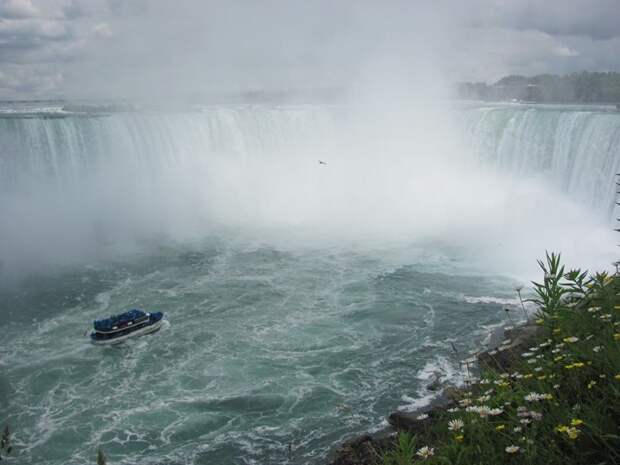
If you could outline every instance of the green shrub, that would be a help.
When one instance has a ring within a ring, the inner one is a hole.
[[[424,462],[429,464],[470,465],[525,464],[530,465],[602,464],[610,465],[620,462],[620,277],[599,273],[590,276],[580,270],[565,271],[558,254],[550,253],[539,264],[545,276],[541,283],[533,283],[536,297],[533,301],[539,306],[537,324],[541,325],[541,333],[527,350],[523,351],[508,372],[482,370],[481,378],[476,384],[461,392],[459,402],[451,408],[435,413],[433,422],[421,430],[415,439],[400,434],[394,450],[384,456],[384,465],[398,465]],[[415,443],[432,445],[433,455],[413,454]]]

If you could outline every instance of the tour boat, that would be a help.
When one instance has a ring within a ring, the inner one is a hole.
[[[150,313],[137,309],[133,309],[121,314],[112,316],[110,318],[94,321],[94,329],[90,335],[91,342],[98,345],[119,343],[129,338],[156,332],[163,326],[165,320],[163,312],[154,312]]]

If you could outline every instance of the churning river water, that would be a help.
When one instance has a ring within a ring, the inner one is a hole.
[[[341,109],[246,107],[208,110],[194,114],[66,114],[57,109],[13,110],[0,117],[2,198],[0,316],[0,422],[12,426],[15,464],[62,465],[93,463],[99,446],[112,464],[322,464],[330,448],[347,437],[384,426],[388,412],[418,405],[433,396],[424,386],[435,376],[458,383],[464,378],[457,360],[478,349],[493,327],[506,321],[506,306],[515,321],[522,317],[514,287],[527,282],[508,268],[504,274],[486,264],[495,256],[502,266],[530,250],[500,240],[516,227],[497,228],[496,221],[479,226],[477,208],[446,209],[447,222],[437,220],[442,208],[468,193],[454,193],[428,210],[415,205],[403,179],[417,179],[402,157],[394,158],[395,172],[363,164],[354,180],[312,179],[299,175],[298,166],[280,157],[297,141],[305,142],[300,157],[311,159],[312,168],[339,170],[334,152],[326,165],[316,166],[326,149],[305,143],[317,134],[329,138]],[[595,257],[605,264],[614,239],[599,231],[608,229],[613,211],[613,174],[620,169],[620,115],[596,109],[496,107],[462,108],[458,115],[473,151],[485,166],[523,178],[542,174],[559,196],[570,199],[571,210],[594,212],[583,227],[592,234]],[[169,323],[161,332],[112,347],[93,347],[84,334],[93,320],[134,307],[165,312]],[[356,240],[349,240],[365,222],[394,220],[380,206],[403,203],[392,214],[408,224],[432,223],[417,240],[406,240],[408,230],[399,231],[398,240],[379,229]],[[337,226],[338,240],[311,239],[326,219]],[[449,239],[462,221],[467,234],[483,236],[475,246]],[[300,204],[315,193],[329,214],[321,218],[316,204]],[[259,153],[278,173],[270,178],[256,160]],[[275,213],[283,210],[293,218],[291,226]],[[246,219],[245,225],[227,221],[237,213]],[[530,223],[513,234],[522,235],[537,227]],[[385,178],[403,182],[399,188],[383,183]],[[286,192],[292,192],[294,205],[285,207]],[[306,233],[290,238],[298,224]],[[409,203],[415,221],[405,220]],[[496,252],[477,260],[482,249]],[[522,223],[529,221],[524,212],[516,209]],[[292,183],[281,181],[286,172],[294,178]],[[252,173],[237,173],[249,164]],[[538,255],[520,258],[534,263]],[[500,250],[517,249],[505,257]],[[202,200],[209,208],[198,212]]]

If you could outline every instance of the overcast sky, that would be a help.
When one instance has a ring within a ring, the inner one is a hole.
[[[413,82],[418,74],[447,77],[450,81],[477,80],[491,82],[507,74],[563,73],[583,70],[620,71],[620,0],[439,0],[433,1],[397,0],[219,0],[0,0],[0,98],[104,97],[137,97],[186,96],[242,90],[349,86],[378,75],[377,82],[392,82],[395,75],[405,76],[404,81]]]

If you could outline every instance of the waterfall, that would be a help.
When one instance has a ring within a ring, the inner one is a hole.
[[[141,243],[158,236],[182,240],[206,234],[210,226],[240,220],[249,223],[273,202],[269,191],[278,181],[299,172],[299,159],[310,159],[314,162],[322,140],[331,139],[333,114],[321,107],[223,106],[188,112],[167,112],[65,113],[61,111],[6,113],[0,116],[0,265],[12,269],[28,261],[37,269],[39,263],[68,263],[109,252],[110,245],[119,246]]]
[[[39,184],[83,185],[83,179],[113,165],[124,171],[143,173],[140,177],[170,169],[206,163],[224,157],[265,159],[293,145],[308,149],[312,141],[324,137],[331,124],[329,113],[317,108],[288,108],[284,110],[277,108],[246,107],[230,108],[221,107],[194,113],[127,113],[83,115],[37,115],[0,117],[0,138],[3,148],[0,158],[0,190],[7,191],[30,189]]]
[[[470,109],[465,112],[465,125],[471,146],[483,162],[497,167],[501,170],[520,177],[541,176],[553,183],[559,189],[593,210],[608,218],[612,218],[616,197],[615,173],[620,173],[620,113],[595,109],[518,106],[513,105]]]
[[[493,227],[499,237],[516,227],[500,227],[515,199],[501,194],[503,179],[542,178],[543,191],[531,192],[521,211],[531,211],[541,194],[547,196],[546,207],[555,205],[555,191],[603,221],[614,219],[615,190],[614,175],[620,171],[620,114],[593,109],[497,105],[454,110],[443,127],[443,112],[430,109],[409,114],[356,107],[316,105],[282,106],[212,106],[181,112],[0,112],[0,262],[11,268],[29,260],[34,268],[38,262],[69,262],[98,254],[112,244],[142,243],[157,236],[180,240],[203,237],[213,227],[291,228],[300,225],[316,234],[395,236],[410,239],[456,234],[447,241],[470,240]],[[555,217],[555,227],[567,209],[565,204]],[[454,228],[455,212],[459,214],[458,230]],[[317,164],[319,159],[327,160],[327,166]]]
[[[333,140],[338,109],[315,106],[282,107],[239,106],[235,107],[219,107],[192,113],[120,113],[105,115],[77,115],[41,114],[0,117],[0,139],[3,143],[0,158],[0,192],[27,191],[42,185],[72,186],[78,189],[89,189],[84,180],[92,176],[98,177],[112,166],[136,177],[127,181],[145,186],[154,174],[183,168],[192,171],[198,166],[204,167],[228,160],[273,162],[278,156],[291,157],[291,147],[297,156],[320,153],[322,140]],[[463,125],[471,147],[482,163],[519,177],[542,176],[562,191],[607,217],[612,217],[616,195],[614,175],[620,171],[620,113],[590,109],[506,105],[502,106],[471,108],[464,111]]]

